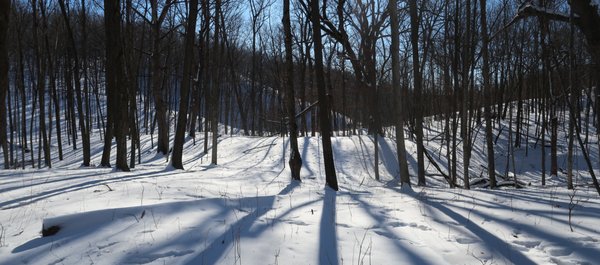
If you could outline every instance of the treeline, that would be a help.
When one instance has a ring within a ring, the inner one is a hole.
[[[476,129],[484,122],[490,185],[495,186],[494,144],[498,137],[491,128],[500,128],[500,121],[509,119],[510,145],[520,148],[526,138],[536,138],[542,153],[542,184],[547,174],[558,175],[557,141],[560,129],[568,130],[569,155],[568,182],[572,188],[572,152],[579,147],[586,155],[590,171],[595,180],[586,147],[591,127],[599,128],[600,43],[598,7],[591,0],[563,1],[542,0],[517,2],[507,0],[415,1],[307,0],[278,2],[273,0],[210,0],[188,1],[129,0],[115,1],[39,0],[19,1],[1,0],[0,34],[7,37],[0,47],[6,56],[0,98],[5,103],[0,112],[1,132],[5,168],[52,166],[50,143],[57,142],[58,159],[63,159],[63,148],[83,149],[83,166],[90,166],[90,134],[98,133],[105,142],[101,165],[110,166],[110,148],[114,137],[117,141],[117,167],[125,171],[140,163],[140,134],[151,134],[158,152],[166,156],[172,152],[174,167],[179,168],[184,137],[204,133],[204,152],[212,151],[215,164],[219,124],[224,125],[224,133],[264,136],[279,133],[289,127],[299,135],[314,135],[329,124],[337,135],[360,134],[365,127],[378,151],[377,137],[392,135],[404,140],[404,127],[417,144],[418,185],[426,185],[424,159],[433,161],[426,148],[425,127],[436,120],[444,130],[438,139],[444,148],[447,167],[435,165],[451,186],[469,188],[469,165]],[[397,141],[402,181],[409,184],[403,141]],[[378,179],[378,154],[376,150],[374,168]],[[536,135],[529,135],[529,126],[535,126]],[[571,114],[568,119],[560,114],[568,110]],[[175,127],[175,143],[169,140]],[[588,119],[580,119],[582,111]]]

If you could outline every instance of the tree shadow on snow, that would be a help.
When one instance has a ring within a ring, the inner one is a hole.
[[[242,258],[241,251],[244,238],[258,238],[261,234],[288,215],[300,208],[316,203],[319,199],[308,201],[290,208],[284,211],[274,218],[264,216],[273,210],[277,196],[264,196],[262,197],[249,197],[239,198],[242,208],[229,206],[223,207],[220,213],[198,221],[195,227],[207,227],[206,221],[213,221],[223,219],[228,216],[246,213],[246,215],[229,224],[222,223],[227,226],[224,230],[216,235],[209,237],[210,228],[204,233],[192,230],[170,238],[166,241],[154,244],[149,248],[141,250],[126,256],[119,263],[125,264],[134,263],[148,263],[160,258],[186,255],[196,253],[193,257],[186,258],[185,264],[220,264],[227,255],[233,255],[234,261],[240,263]],[[300,186],[299,182],[293,181],[277,195],[283,195],[291,193],[294,189]],[[173,249],[174,246],[185,246],[187,249]]]
[[[269,200],[265,198],[253,198],[246,201],[236,201],[219,198],[157,204],[153,205],[108,209],[87,212],[49,218],[44,220],[44,226],[57,226],[61,228],[55,235],[33,239],[13,249],[12,253],[17,254],[26,252],[19,256],[13,256],[13,261],[8,261],[4,264],[16,264],[21,262],[38,260],[38,257],[43,257],[57,247],[75,247],[85,241],[87,237],[92,237],[96,234],[101,233],[103,238],[111,238],[126,231],[134,233],[138,230],[145,230],[146,222],[153,222],[153,217],[149,217],[150,214],[165,215],[177,215],[188,211],[201,211],[205,208],[214,207],[222,210],[211,217],[215,219],[223,218],[227,214],[226,210],[238,205],[248,204],[260,200]],[[117,244],[117,241],[108,245]],[[122,229],[113,229],[115,227]]]
[[[165,168],[164,170],[149,172],[138,174],[138,172],[122,172],[123,175],[113,176],[108,178],[104,178],[98,174],[98,172],[80,177],[75,177],[72,179],[79,179],[86,180],[85,182],[77,183],[72,185],[64,186],[47,190],[43,190],[37,193],[21,197],[15,198],[11,200],[0,202],[0,210],[11,209],[31,204],[39,201],[45,199],[71,192],[82,190],[98,186],[111,184],[112,183],[150,178],[157,175],[164,176],[176,174],[179,172],[175,171],[171,171]],[[106,173],[109,175],[115,171],[113,171]]]
[[[382,236],[388,238],[399,251],[399,253],[404,254],[410,260],[410,264],[435,264],[435,263],[426,259],[420,255],[412,251],[413,246],[406,246],[404,243],[402,238],[398,237],[390,226],[384,223],[390,218],[385,214],[385,211],[376,211],[380,208],[371,204],[361,197],[365,195],[370,196],[370,193],[364,193],[351,191],[347,194],[355,201],[358,202],[362,209],[370,216],[380,224],[379,226],[373,227],[379,229],[375,233]],[[412,189],[408,188],[409,192],[412,192]]]
[[[411,189],[409,190],[402,190],[403,193],[422,203],[431,210],[435,209],[446,216],[450,218],[479,238],[483,242],[482,244],[487,248],[491,255],[500,257],[515,264],[536,264],[536,263],[505,241],[480,226],[461,214],[454,211],[440,202],[426,199],[420,194]],[[501,222],[503,221],[491,216],[486,217],[497,222]]]
[[[323,201],[323,206],[320,225],[319,255],[319,264],[324,265],[328,264],[335,265],[340,264],[339,260],[337,240],[336,221],[336,202],[337,192],[326,186]]]

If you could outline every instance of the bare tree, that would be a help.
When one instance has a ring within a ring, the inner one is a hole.
[[[411,33],[410,35],[412,51],[413,75],[413,83],[415,107],[415,129],[417,149],[418,175],[418,185],[422,186],[426,185],[424,161],[423,128],[423,124],[422,111],[417,108],[421,108],[421,104],[420,104],[422,92],[422,78],[421,65],[419,61],[419,20],[416,0],[409,0],[409,9],[411,25]]]
[[[351,63],[358,86],[361,90],[360,95],[363,101],[363,106],[368,110],[362,119],[368,123],[369,134],[373,134],[374,152],[374,171],[375,179],[379,179],[379,150],[378,137],[382,134],[381,121],[381,115],[379,105],[379,91],[377,73],[377,40],[382,37],[383,26],[387,19],[388,13],[380,10],[379,2],[373,1],[365,2],[358,0],[352,3],[355,7],[350,13],[346,8],[346,0],[339,0],[336,10],[338,25],[334,25],[333,21],[326,17],[322,22],[324,31],[335,40],[341,44],[344,54]],[[358,47],[352,43],[352,39],[346,28],[346,23],[349,23],[356,34],[359,41]]]
[[[180,95],[178,117],[176,128],[172,157],[171,162],[172,166],[177,169],[183,169],[183,164],[182,159],[185,134],[187,122],[187,115],[189,103],[189,90],[191,81],[193,53],[197,16],[198,12],[198,0],[191,0],[189,3],[185,34],[183,73],[180,89]]]
[[[389,11],[391,19],[391,44],[392,68],[392,84],[393,88],[396,92],[397,101],[396,110],[396,138],[398,157],[400,172],[400,179],[401,185],[406,184],[410,186],[411,185],[407,162],[406,151],[404,140],[404,115],[403,111],[404,101],[402,90],[400,75],[400,65],[399,50],[400,44],[399,33],[399,21],[397,8],[398,2],[397,0],[391,0],[389,3]]]
[[[9,66],[7,46],[7,36],[11,5],[11,0],[0,0],[0,144],[2,148],[4,159],[4,168],[8,169],[10,165],[6,130],[7,126],[6,121],[6,97],[9,87]]]
[[[215,14],[214,18],[215,24],[215,29],[213,45],[212,61],[213,65],[211,73],[210,97],[211,117],[209,119],[211,122],[212,141],[211,154],[211,164],[216,165],[218,161],[218,137],[220,106],[220,87],[221,83],[220,76],[220,65],[221,61],[220,58],[222,55],[220,52],[220,43],[221,21],[222,12],[221,7],[221,0],[216,0],[215,5]]]
[[[302,164],[302,160],[298,150],[297,133],[297,128],[295,108],[294,81],[294,77],[292,35],[290,17],[290,0],[284,0],[283,7],[283,24],[284,32],[286,67],[286,77],[285,82],[286,89],[285,95],[288,120],[290,143],[290,158],[289,163],[292,179],[296,180],[300,180],[300,172]]]
[[[69,39],[69,44],[68,55],[69,53],[71,58],[67,60],[74,60],[74,65],[66,71],[72,71],[72,76],[75,87],[79,125],[80,132],[81,130],[83,153],[83,166],[90,166],[90,161],[91,157],[90,150],[90,146],[89,125],[86,121],[87,114],[84,113],[83,100],[81,88],[81,78],[79,68],[81,66],[76,46],[76,42],[70,21],[70,14],[69,14],[64,0],[59,0],[60,9],[66,26]],[[71,80],[67,80],[67,82],[71,82]]]
[[[310,14],[313,34],[315,65],[316,83],[318,92],[319,106],[319,123],[321,128],[321,132],[323,148],[323,155],[326,177],[326,182],[329,187],[336,191],[339,190],[337,180],[333,156],[333,152],[331,144],[331,137],[329,104],[329,100],[326,94],[323,65],[323,46],[320,26],[319,1],[317,0],[310,0]]]
[[[258,86],[258,82],[259,66],[258,64],[260,47],[257,47],[257,44],[260,45],[259,34],[266,21],[266,13],[273,2],[272,0],[249,0],[249,4],[251,20],[252,40],[251,44],[252,58],[251,76],[250,107],[252,113],[251,130],[252,135],[256,135],[257,130],[259,135],[262,135],[264,121],[262,101],[263,103],[262,88]]]
[[[121,26],[120,22],[121,18],[120,0],[104,0],[105,16],[106,48],[106,79],[107,103],[108,116],[107,121],[107,127],[101,164],[104,166],[110,166],[110,153],[113,135],[116,139],[117,149],[116,168],[125,171],[129,171],[127,160],[127,142],[126,135],[128,128],[128,117],[129,103],[127,86],[123,86],[125,80],[123,74],[123,61],[124,53],[121,41]]]
[[[481,22],[482,48],[482,54],[483,64],[482,68],[483,82],[483,87],[485,95],[484,111],[486,127],[485,135],[486,133],[487,159],[487,166],[490,183],[490,188],[496,188],[495,165],[494,156],[492,119],[491,114],[492,94],[490,85],[489,58],[489,53],[488,49],[489,43],[489,38],[487,26],[487,5],[486,0],[480,0],[480,8],[481,12],[480,16]]]
[[[165,100],[165,90],[162,81],[161,69],[162,65],[161,36],[161,27],[173,3],[173,0],[167,0],[159,13],[158,0],[150,0],[151,10],[151,39],[152,43],[151,62],[151,70],[152,74],[151,81],[151,86],[155,107],[158,131],[157,148],[157,152],[168,156],[169,148],[169,128],[167,118],[167,108]]]
[[[40,19],[37,14],[38,11],[37,0],[32,1],[34,17],[34,28],[33,32],[34,38],[34,46],[36,57],[35,65],[37,72],[36,88],[38,93],[39,107],[39,134],[41,138],[40,142],[42,143],[38,150],[44,152],[44,165],[50,167],[51,167],[50,147],[46,125],[46,117],[45,113],[46,105],[46,77],[48,69],[47,68],[47,58],[48,56],[40,43],[39,33],[42,33],[43,36],[47,35],[46,8],[43,1],[39,2],[39,8],[43,25],[40,25]],[[37,157],[40,162],[37,167],[41,167],[41,159]]]

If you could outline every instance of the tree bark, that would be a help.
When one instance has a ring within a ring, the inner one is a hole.
[[[486,136],[487,162],[488,175],[490,183],[490,188],[496,188],[496,178],[493,141],[493,133],[491,112],[492,98],[492,94],[490,82],[489,61],[489,53],[488,49],[489,43],[489,37],[487,27],[487,5],[486,0],[480,0],[480,7],[481,13],[480,17],[481,21],[482,47],[482,55],[483,63],[482,70],[485,99],[484,113],[486,126],[485,132]]]
[[[169,128],[167,118],[167,108],[165,100],[165,90],[162,84],[161,55],[161,39],[160,32],[161,26],[167,14],[172,2],[171,0],[166,1],[165,5],[159,15],[157,0],[150,0],[152,21],[151,28],[152,47],[151,60],[151,71],[152,75],[151,80],[151,88],[155,106],[156,116],[156,123],[158,128],[157,153],[160,153],[166,156],[169,152]]]
[[[218,129],[219,129],[220,103],[220,56],[222,55],[219,50],[219,45],[220,43],[219,36],[221,29],[220,21],[221,11],[221,0],[216,0],[215,9],[215,31],[213,43],[214,44],[213,51],[213,65],[211,68],[212,72],[210,92],[211,118],[210,117],[212,137],[211,158],[211,164],[216,165],[218,161],[218,138],[219,134]]]
[[[339,190],[337,180],[333,156],[333,152],[331,144],[331,134],[329,112],[329,101],[325,89],[325,85],[323,65],[323,46],[320,25],[319,2],[318,0],[310,0],[310,14],[312,26],[315,58],[315,67],[316,81],[318,93],[319,105],[319,122],[321,129],[321,134],[323,149],[323,155],[326,177],[326,182],[329,187],[336,191]]]
[[[183,70],[183,72],[180,89],[180,95],[178,115],[172,157],[171,161],[172,165],[175,169],[184,169],[183,166],[182,156],[187,121],[187,115],[189,103],[189,91],[191,80],[193,52],[197,16],[198,10],[198,0],[191,0],[189,4],[188,16],[186,24]]]
[[[6,129],[6,97],[9,87],[9,66],[7,46],[7,36],[9,21],[11,6],[11,0],[0,0],[0,144],[2,149],[4,160],[4,168],[9,169],[9,154]]]
[[[424,160],[423,129],[423,115],[420,102],[421,102],[422,88],[422,77],[421,68],[419,60],[419,47],[418,43],[419,25],[418,13],[416,0],[409,0],[409,9],[411,25],[411,37],[413,72],[413,78],[415,118],[415,129],[417,149],[418,175],[418,186],[426,186]]]
[[[106,62],[106,75],[108,120],[107,122],[108,126],[105,141],[104,151],[102,159],[103,165],[109,165],[110,154],[113,132],[116,139],[117,148],[116,168],[123,171],[129,171],[127,160],[127,142],[126,135],[128,128],[128,117],[129,103],[127,86],[123,85],[125,81],[123,63],[124,52],[121,40],[121,23],[120,0],[104,0],[105,15],[106,47],[107,64]]]
[[[79,126],[81,133],[83,153],[83,166],[90,166],[90,162],[91,158],[89,129],[86,123],[85,115],[86,117],[88,115],[84,113],[80,77],[79,69],[80,65],[79,59],[76,47],[76,43],[70,21],[69,15],[66,9],[64,0],[60,0],[59,3],[61,11],[67,30],[69,38],[69,53],[74,62],[72,69],[72,78],[75,85],[75,90],[77,103],[77,107]],[[71,80],[67,80],[67,82],[71,82]],[[73,133],[77,133],[75,129]]]
[[[35,89],[37,92],[37,98],[40,104],[38,106],[39,115],[38,122],[38,159],[40,162],[38,168],[42,167],[40,154],[43,149],[44,152],[44,165],[51,167],[49,152],[49,147],[46,128],[45,118],[45,92],[46,70],[46,66],[45,55],[40,47],[40,41],[39,33],[44,31],[42,30],[40,25],[38,11],[44,7],[38,7],[38,2],[35,0],[31,1],[33,23],[33,46],[35,58],[34,60],[35,74]],[[32,123],[33,124],[34,113],[32,113]],[[33,108],[35,110],[35,103]],[[44,17],[43,13],[41,17]],[[32,78],[32,84],[33,82],[33,76]]]
[[[291,176],[293,180],[300,180],[300,173],[302,164],[302,160],[298,149],[297,134],[297,127],[295,109],[294,80],[293,54],[292,39],[290,16],[290,0],[284,0],[283,7],[283,22],[285,47],[286,69],[286,77],[285,81],[286,91],[285,95],[287,112],[288,114],[290,145],[290,157],[289,164],[291,172]]]
[[[402,186],[406,185],[411,186],[406,155],[406,151],[404,139],[404,115],[403,111],[404,101],[402,90],[400,75],[400,68],[399,47],[400,47],[398,11],[397,10],[398,0],[391,0],[389,3],[389,9],[391,20],[391,32],[392,36],[391,45],[392,67],[392,86],[396,94],[397,104],[395,109],[396,117],[396,140],[398,157],[400,172],[400,182]]]

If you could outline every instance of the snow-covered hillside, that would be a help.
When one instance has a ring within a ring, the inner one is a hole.
[[[79,168],[79,152],[72,152],[52,169],[0,170],[0,264],[471,264],[594,264],[600,255],[599,231],[600,199],[588,185],[579,185],[575,191],[566,190],[563,176],[552,177],[546,187],[539,186],[539,156],[517,152],[522,181],[532,184],[524,189],[474,190],[449,189],[439,177],[429,177],[430,187],[400,188],[392,184],[397,171],[395,144],[390,138],[381,140],[382,164],[382,182],[372,180],[372,140],[366,136],[340,137],[333,139],[337,172],[341,189],[336,193],[325,187],[319,138],[299,138],[304,164],[301,183],[291,183],[283,158],[288,140],[280,137],[260,138],[235,136],[220,138],[218,166],[209,165],[210,160],[201,153],[202,144],[193,145],[189,140],[185,149],[186,171],[171,170],[164,158],[155,155],[146,136],[143,143],[143,163],[130,172],[119,172],[103,168]],[[60,227],[57,234],[46,237],[40,236],[43,228]],[[475,149],[474,168],[485,161]],[[97,144],[92,162],[99,163],[101,147]],[[413,153],[414,145],[407,140],[408,150]]]

